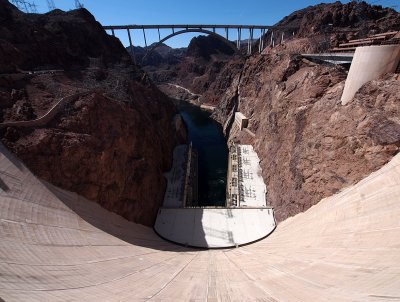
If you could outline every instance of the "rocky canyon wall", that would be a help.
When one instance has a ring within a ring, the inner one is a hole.
[[[296,27],[296,34],[275,48],[267,47],[262,54],[255,54],[247,58],[234,58],[228,62],[200,99],[202,103],[218,105],[213,115],[223,126],[228,141],[253,145],[260,157],[263,176],[268,189],[267,202],[275,208],[276,219],[280,221],[306,210],[323,198],[331,195],[357,182],[386,163],[400,150],[400,108],[399,103],[400,79],[398,74],[389,74],[365,84],[348,105],[342,107],[340,100],[347,74],[347,69],[329,64],[318,64],[302,59],[299,53],[318,50],[321,45],[327,42],[330,47],[352,38],[361,38],[371,34],[393,30],[400,30],[399,15],[394,9],[354,2],[343,4],[337,2],[308,7],[293,13],[280,21],[277,25]],[[241,131],[233,124],[234,111],[240,111],[250,119],[248,129]]]
[[[221,95],[220,83],[226,83],[225,79],[215,83],[214,90],[203,96],[204,100],[221,98],[214,116],[225,126],[230,141],[252,144],[260,157],[263,175],[268,191],[267,200],[275,209],[276,216],[279,221],[307,209],[324,197],[329,196],[354,183],[376,170],[391,159],[398,152],[400,145],[400,109],[399,102],[400,80],[399,75],[390,74],[365,84],[358,92],[352,102],[345,106],[341,106],[340,99],[346,76],[346,70],[332,65],[318,65],[276,49],[277,50],[248,58],[246,62],[240,61],[235,64],[244,68],[228,69],[222,74],[231,85]],[[246,130],[240,131],[234,127],[227,129],[229,125],[228,121],[235,107],[250,119],[249,127],[250,133]]]
[[[61,97],[84,91],[88,93],[65,105],[45,127],[28,128],[10,127],[0,129],[1,141],[22,160],[37,176],[62,188],[73,191],[132,221],[152,226],[158,209],[162,202],[166,185],[163,173],[170,168],[174,146],[185,139],[185,130],[173,104],[152,84],[144,73],[131,63],[130,57],[120,42],[112,36],[107,35],[89,12],[83,9],[69,12],[54,11],[44,15],[34,15],[21,13],[6,1],[0,0],[0,53],[0,71],[0,116],[2,121],[31,120],[44,115]],[[22,73],[21,70],[29,71],[41,69],[40,73]],[[33,31],[31,36],[24,29]]]

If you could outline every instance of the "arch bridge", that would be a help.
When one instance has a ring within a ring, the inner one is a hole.
[[[247,47],[247,55],[253,54],[254,50],[253,46],[257,40],[258,42],[258,52],[262,52],[265,47],[269,46],[273,47],[277,44],[283,43],[286,34],[294,34],[294,29],[295,28],[263,25],[216,25],[194,24],[180,25],[173,24],[169,25],[114,25],[102,26],[107,31],[111,31],[111,34],[115,36],[115,32],[118,30],[122,30],[127,32],[129,42],[132,56],[133,56],[133,44],[131,34],[131,30],[142,32],[145,47],[148,46],[146,35],[146,30],[156,30],[158,34],[158,42],[146,53],[145,57],[152,51],[167,40],[175,36],[186,33],[202,33],[214,36],[226,43],[236,52],[241,48],[242,38],[242,32],[248,31],[248,38],[245,43]],[[236,32],[236,38],[233,44],[229,38],[229,34],[232,32]],[[171,33],[164,36],[161,35],[160,29],[166,29],[171,30]],[[266,36],[267,32],[271,33],[267,42]],[[222,29],[225,35],[218,33],[217,30],[221,30]]]

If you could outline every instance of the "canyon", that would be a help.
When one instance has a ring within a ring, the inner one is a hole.
[[[0,101],[2,122],[32,120],[45,114],[60,98],[82,92],[88,93],[66,104],[47,125],[35,128],[4,127],[0,130],[2,143],[20,157],[36,175],[62,188],[73,191],[132,221],[152,226],[158,209],[162,202],[166,183],[163,175],[171,166],[173,147],[186,139],[186,130],[172,102],[151,83],[145,73],[134,65],[119,40],[107,35],[101,26],[87,10],[83,9],[69,12],[53,11],[45,15],[27,15],[17,10],[6,1],[1,0],[0,52],[1,56]]]
[[[309,61],[298,54],[306,52],[319,52],[336,46],[351,39],[360,39],[372,34],[400,29],[399,13],[391,9],[354,2],[343,4],[337,3],[321,4],[298,11],[282,19],[277,25],[297,27],[296,35],[289,38],[282,44],[267,48],[260,54],[255,54],[249,57],[232,54],[211,36],[192,39],[184,55],[181,48],[176,56],[171,48],[167,54],[176,58],[158,65],[150,60],[143,67],[160,89],[173,98],[184,99],[198,105],[209,105],[217,107],[211,116],[222,125],[228,143],[251,144],[260,156],[264,179],[268,187],[267,202],[274,207],[276,220],[280,221],[306,210],[323,198],[330,196],[359,181],[388,162],[399,150],[400,143],[399,98],[398,93],[400,87],[398,74],[388,74],[367,83],[358,91],[352,102],[345,106],[339,103],[348,71],[345,66]],[[240,131],[231,128],[235,111],[241,111],[249,120],[249,127]],[[185,87],[191,94],[171,84]]]
[[[306,58],[301,53],[320,53],[349,41],[389,31],[400,31],[400,13],[393,9],[358,1],[343,4],[339,2],[311,6],[284,17],[277,25],[295,27],[294,33],[285,32],[285,42],[267,46],[261,53],[246,54],[246,40],[236,54],[225,44],[211,36],[194,37],[186,48],[174,49],[164,44],[142,60],[149,48],[126,49],[119,39],[105,31],[100,23],[84,8],[68,11],[54,10],[45,14],[24,14],[6,0],[0,1],[0,301],[278,301],[375,301],[398,300],[400,296],[400,202],[400,81],[399,66],[394,72],[384,73],[363,84],[348,103],[341,103],[341,97],[349,74],[348,67]],[[184,175],[185,190],[194,171],[206,171],[212,165],[214,179],[199,172],[199,188],[210,180],[219,181],[218,189],[203,190],[199,196],[208,200],[205,207],[181,207],[187,195],[181,194],[179,175]],[[250,197],[232,199],[231,192],[239,189],[226,169],[235,171],[235,176],[257,173],[257,177],[245,180],[247,186],[258,185],[263,203],[255,206]],[[208,151],[208,159],[192,169],[189,162]],[[231,207],[222,207],[225,185]],[[168,214],[175,211],[180,216],[179,224]],[[207,221],[213,221],[215,228],[207,228]],[[242,202],[250,207],[233,208]],[[391,44],[400,44],[397,34]],[[205,149],[195,154],[192,147]],[[217,198],[220,204],[207,204]],[[254,169],[239,169],[250,164]]]

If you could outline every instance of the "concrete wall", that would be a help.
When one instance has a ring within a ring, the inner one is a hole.
[[[244,116],[241,112],[236,112],[235,115],[235,121],[241,131],[244,127],[245,129],[248,125],[248,118]]]
[[[392,161],[357,184],[323,200],[306,211],[280,223],[275,231],[264,240],[240,248],[217,250],[196,250],[182,247],[162,240],[149,228],[128,221],[73,193],[56,188],[39,180],[0,143],[0,300],[11,302],[120,301],[216,301],[355,302],[400,301],[400,153]]]
[[[275,222],[273,208],[178,208],[174,209],[168,208],[160,208],[154,228],[159,235],[166,239],[179,244],[203,248],[226,248],[249,243],[265,237],[272,233],[275,228]]]
[[[367,82],[377,78],[383,74],[395,71],[400,59],[400,45],[382,45],[378,46],[373,46],[357,47],[349,72],[346,81],[341,100],[342,105],[345,105],[351,101],[360,87]]]

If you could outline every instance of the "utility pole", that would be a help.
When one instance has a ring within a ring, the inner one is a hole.
[[[55,10],[56,9],[55,4],[53,0],[47,0],[47,4],[49,11]]]
[[[76,9],[79,9],[84,7],[82,3],[78,0],[75,0],[75,5]]]

